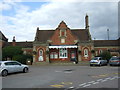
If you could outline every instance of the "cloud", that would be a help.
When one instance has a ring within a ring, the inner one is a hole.
[[[32,7],[23,5],[20,3],[16,3],[11,7],[15,7],[14,8],[15,15],[11,16],[2,16],[2,18],[3,22],[0,25],[1,29],[9,39],[9,41],[11,41],[13,36],[16,36],[17,41],[21,41],[32,40],[33,42],[35,35],[37,26],[38,28],[38,25],[40,29],[53,29],[57,28],[58,24],[63,20],[65,21],[69,28],[85,28],[85,16],[87,12],[89,16],[90,27],[90,31],[92,35],[93,39],[94,37],[97,39],[107,39],[107,36],[106,31],[109,27],[110,31],[110,39],[117,39],[117,30],[118,32],[117,25],[117,3],[108,3],[86,2],[58,2],[52,1],[54,2],[50,2],[42,4],[42,6],[38,7],[34,10],[31,10]]]

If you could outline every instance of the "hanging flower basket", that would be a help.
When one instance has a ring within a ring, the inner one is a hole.
[[[95,53],[95,50],[91,50],[91,53]]]
[[[49,54],[49,51],[47,49],[46,54]]]
[[[81,50],[78,50],[78,53],[81,54]]]
[[[36,55],[38,53],[35,51],[33,51],[33,55]]]

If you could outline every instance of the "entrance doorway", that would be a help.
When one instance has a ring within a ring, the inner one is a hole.
[[[70,60],[76,63],[78,63],[76,50],[72,50],[70,53]]]

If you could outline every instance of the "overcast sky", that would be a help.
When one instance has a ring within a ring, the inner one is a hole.
[[[107,29],[109,29],[109,31],[110,39],[113,40],[118,39],[118,2],[79,2],[75,1],[69,2],[71,1],[63,2],[52,0],[51,1],[47,0],[46,2],[24,2],[20,0],[18,1],[20,2],[11,2],[11,0],[2,0],[2,3],[0,3],[0,9],[1,13],[0,18],[0,29],[9,40],[11,42],[14,35],[16,37],[16,41],[32,41],[34,40],[37,27],[39,27],[40,30],[56,29],[61,21],[65,21],[69,28],[74,29],[81,29],[85,28],[85,17],[86,13],[87,13],[89,17],[90,31],[92,38],[92,39],[96,38],[96,40],[107,40]]]

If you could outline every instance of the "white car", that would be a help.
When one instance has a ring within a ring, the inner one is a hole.
[[[16,61],[0,61],[0,75],[2,76],[6,76],[9,74],[7,73],[21,72],[27,73],[29,70],[29,66],[27,65],[22,64]]]
[[[103,65],[107,65],[107,60],[102,59],[102,57],[95,57],[91,60],[90,61],[90,66],[97,65],[102,66]]]

